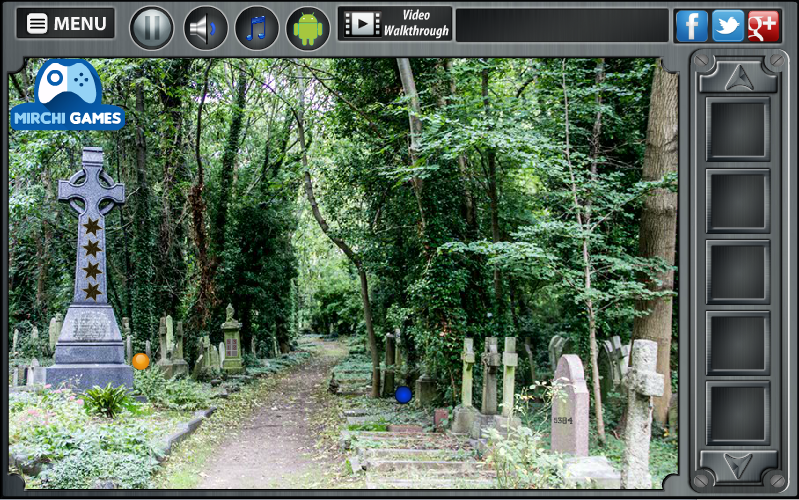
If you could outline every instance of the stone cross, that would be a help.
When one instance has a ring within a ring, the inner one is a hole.
[[[166,315],[166,349],[170,359],[174,358],[174,324],[173,319],[171,315]]]
[[[19,338],[19,331],[20,330],[16,329],[14,331],[12,343],[12,352],[16,354],[18,346]]]
[[[103,153],[101,148],[83,148],[83,168],[67,180],[60,180],[58,186],[58,200],[69,204],[79,214],[78,229],[77,260],[75,274],[75,283],[73,303],[107,303],[106,275],[106,258],[105,217],[114,207],[125,203],[125,189],[123,184],[117,183],[103,170]]]
[[[518,355],[516,352],[516,337],[506,337],[503,354],[504,377],[503,378],[503,397],[502,416],[508,418],[512,416],[514,407],[515,373],[518,362]]]
[[[588,456],[589,414],[589,392],[585,381],[583,364],[577,355],[567,354],[561,356],[554,375],[554,384],[556,391],[552,406],[551,447],[552,451],[578,456]]]
[[[473,407],[473,369],[475,361],[474,344],[474,338],[464,338],[464,350],[461,356],[463,363],[461,403],[463,407]]]
[[[167,353],[168,349],[167,344],[167,337],[166,318],[162,316],[159,321],[159,356],[161,361],[167,360]]]
[[[179,360],[184,358],[184,336],[183,323],[182,321],[178,321],[175,328],[175,352],[173,358]]]
[[[31,360],[30,365],[27,370],[26,381],[26,386],[33,386],[35,381],[36,371],[40,366],[39,360],[35,358]]]
[[[63,325],[63,316],[59,313],[57,313],[56,316],[51,319],[49,326],[49,343],[51,351],[54,350]]]
[[[498,341],[496,337],[487,337],[485,343],[485,349],[481,359],[484,367],[482,404],[481,411],[483,415],[495,415],[497,412],[497,369],[501,362],[500,354],[498,352]]]
[[[652,413],[652,397],[664,395],[664,376],[656,372],[657,356],[657,343],[651,340],[639,339],[634,341],[632,352],[632,364],[624,380],[628,393],[628,418],[626,427],[624,464],[621,476],[621,488],[626,489],[648,489],[652,487],[649,465],[650,461],[650,448]]]

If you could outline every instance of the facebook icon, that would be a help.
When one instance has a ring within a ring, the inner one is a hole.
[[[706,11],[678,11],[676,18],[676,37],[678,42],[706,42],[708,38],[708,15]]]

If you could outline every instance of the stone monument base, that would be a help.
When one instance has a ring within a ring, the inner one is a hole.
[[[245,373],[245,369],[242,365],[240,358],[228,358],[226,357],[222,364],[222,369],[225,373],[230,374],[241,374]]]
[[[188,365],[186,361],[181,359],[176,360],[162,360],[155,364],[163,373],[166,379],[171,379],[179,376],[188,374]]]
[[[123,386],[133,389],[133,367],[123,364],[61,364],[37,370],[45,372],[41,378],[37,377],[36,381],[52,385],[54,389],[62,383],[79,391],[90,389],[95,386],[106,387],[109,381],[113,387]]]
[[[521,426],[521,422],[520,418],[516,417],[507,418],[500,415],[496,415],[494,419],[493,426],[502,436],[507,437],[511,429],[517,429]]]
[[[462,434],[470,434],[475,420],[479,414],[479,411],[475,408],[470,406],[466,407],[458,405],[453,411],[453,418],[451,430],[453,433]]]
[[[619,489],[621,488],[620,473],[616,471],[604,456],[590,456],[586,457],[569,457],[564,460],[563,477],[566,487],[570,488]]]
[[[424,374],[416,380],[415,387],[415,400],[424,405],[433,403],[437,398],[435,381],[426,374]]]

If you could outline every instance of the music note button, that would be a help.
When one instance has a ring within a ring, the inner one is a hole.
[[[235,28],[236,36],[240,43],[250,50],[262,50],[272,45],[278,35],[279,25],[275,14],[270,10],[262,6],[253,6],[246,9],[240,13],[236,21]]]

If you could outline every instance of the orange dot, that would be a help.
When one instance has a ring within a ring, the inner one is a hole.
[[[142,370],[148,367],[150,362],[149,358],[146,354],[142,353],[138,353],[132,357],[132,363],[133,367],[139,370]]]

